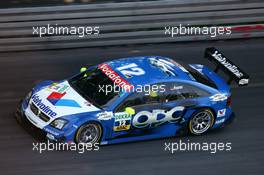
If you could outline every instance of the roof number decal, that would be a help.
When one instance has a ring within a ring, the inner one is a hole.
[[[145,71],[141,68],[139,68],[137,64],[133,63],[130,64],[126,65],[116,68],[118,69],[116,70],[119,70],[122,74],[128,78],[132,77],[133,75],[137,76],[144,75],[145,73]]]

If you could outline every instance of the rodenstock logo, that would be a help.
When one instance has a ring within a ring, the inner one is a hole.
[[[40,109],[45,113],[51,117],[54,117],[58,114],[54,112],[50,109],[50,107],[46,105],[45,105],[39,97],[39,95],[38,97],[35,93],[32,97],[32,99],[34,103],[34,105],[35,103],[38,108],[39,106],[39,110]]]

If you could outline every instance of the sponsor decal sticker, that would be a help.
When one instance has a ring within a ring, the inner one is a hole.
[[[55,106],[59,106],[74,107],[81,107],[75,100],[69,99],[62,99],[62,97],[66,95],[66,92],[61,93],[57,92],[52,92],[47,98],[48,101]]]
[[[32,97],[32,100],[35,105],[43,112],[49,116],[52,117],[54,117],[58,114],[54,112],[53,112],[48,105],[45,105],[39,97],[39,95],[38,97],[35,93]]]
[[[175,90],[179,90],[183,89],[183,86],[176,86],[174,85],[170,90],[174,91]]]
[[[48,133],[47,133],[46,137],[52,140],[55,140],[55,138],[52,134]]]
[[[136,114],[133,119],[133,126],[137,128],[154,127],[158,126],[165,123],[166,122],[174,123],[179,122],[182,116],[182,112],[183,112],[185,108],[182,106],[177,106],[168,111],[163,110],[159,109],[153,110],[152,112],[146,111],[142,111]]]
[[[120,131],[129,130],[130,129],[130,125],[118,125],[120,126],[115,126],[114,129],[114,131]]]
[[[132,87],[132,85],[124,79],[121,77],[113,70],[112,69],[108,64],[102,63],[104,64],[101,64],[97,67],[109,78],[117,85],[122,88],[127,89],[131,89]]]
[[[227,109],[220,109],[222,110],[218,110],[217,114],[217,118],[220,117],[221,117],[225,116],[226,110]]]
[[[215,124],[220,124],[225,122],[225,118],[224,118],[220,120],[216,120]]]
[[[220,94],[216,94],[210,97],[210,99],[213,101],[217,101],[215,102],[219,101],[223,101],[227,100],[228,96],[227,98],[227,95],[219,93]]]
[[[65,92],[69,87],[68,85],[61,85],[57,83],[53,83],[46,89],[50,91],[55,91],[61,93]]]
[[[172,63],[168,61],[163,59],[149,58],[151,65],[155,66],[159,68],[164,72],[170,73],[171,75],[175,76],[175,73],[173,72],[174,68],[172,67],[176,66]],[[181,69],[182,69],[182,67],[178,67]],[[177,64],[176,61],[175,64]],[[179,66],[178,64],[177,66]]]
[[[211,55],[217,60],[224,66],[229,70],[235,75],[239,78],[243,77],[243,73],[239,70],[237,66],[233,65],[230,63],[228,61],[222,54],[217,51],[215,51],[214,54]]]
[[[103,113],[99,113],[97,114],[98,120],[108,120],[112,119],[113,113],[111,112],[101,112]]]
[[[135,63],[130,63],[132,64],[128,64],[117,68],[115,68],[119,71],[127,78],[131,78],[134,76],[132,75],[137,76],[144,75],[145,73],[145,72],[142,68],[138,67],[139,66]]]
[[[44,128],[44,129],[46,132],[51,134],[57,136],[60,134],[48,128]]]
[[[118,131],[129,130],[131,126],[131,115],[125,112],[122,112],[114,114],[115,123],[114,127],[114,131]]]
[[[239,85],[245,85],[249,83],[249,79],[243,79],[239,80]]]

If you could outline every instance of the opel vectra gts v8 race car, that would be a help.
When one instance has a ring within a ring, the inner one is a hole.
[[[230,107],[231,99],[231,95],[229,83],[233,80],[241,86],[249,84],[249,76],[221,53],[214,48],[207,48],[204,57],[216,64],[215,72],[203,65],[197,64],[184,65],[168,58],[157,56],[133,57],[111,61],[87,68],[82,68],[80,73],[68,79],[59,82],[47,81],[42,82],[36,85],[20,103],[16,113],[17,120],[21,122],[27,122],[42,130],[48,139],[57,142],[93,143],[108,144],[175,136],[183,130],[195,135],[200,135],[205,133],[211,129],[219,128],[232,119],[234,115]],[[226,73],[230,78],[228,83],[217,74],[219,70]]]

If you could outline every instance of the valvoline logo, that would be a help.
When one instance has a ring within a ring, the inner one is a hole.
[[[55,117],[57,114],[57,113],[51,110],[49,106],[48,106],[41,102],[43,101],[35,94],[32,96],[32,99],[35,105],[38,107],[45,113],[49,116],[51,117]]]
[[[57,92],[52,92],[47,98],[47,100],[55,106],[60,106],[75,107],[81,107],[75,100],[67,99],[62,99],[63,96],[66,95],[66,92],[61,93]]]

